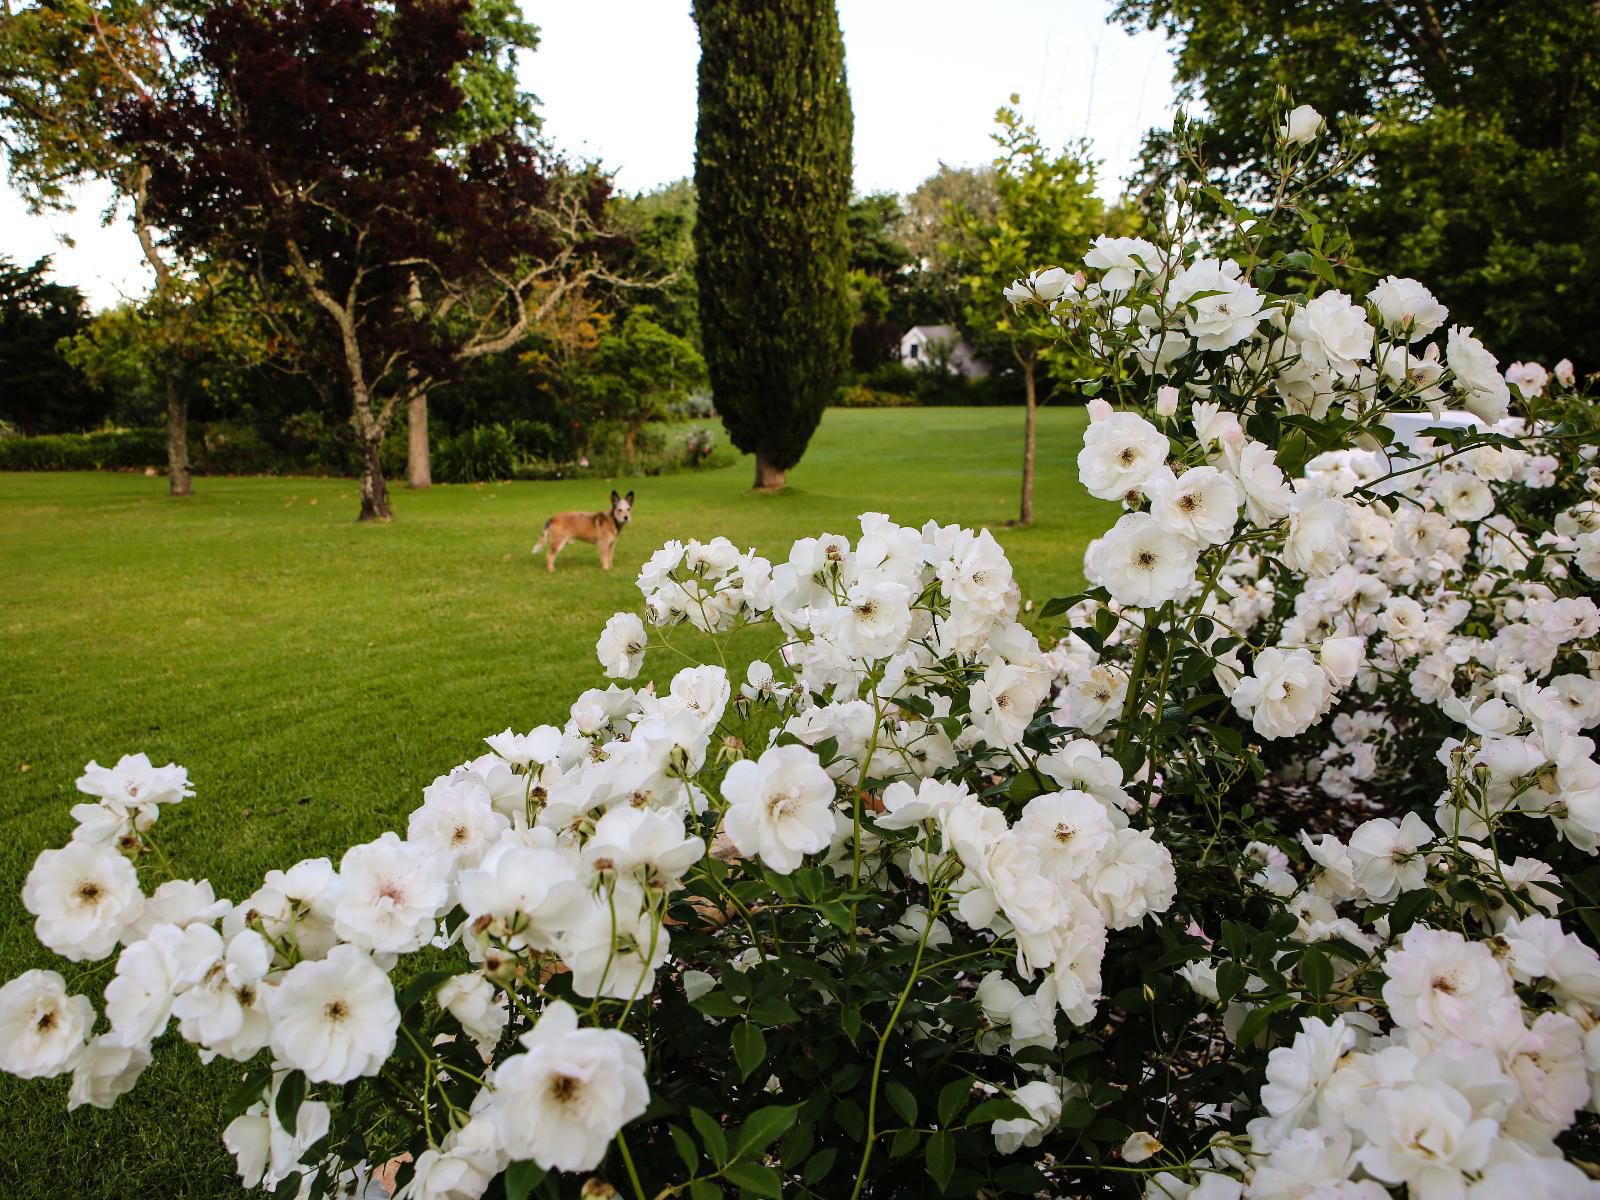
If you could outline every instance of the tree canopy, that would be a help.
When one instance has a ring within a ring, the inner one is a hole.
[[[1321,111],[1346,141],[1365,130],[1365,149],[1352,180],[1329,182],[1323,197],[1350,227],[1358,260],[1424,280],[1461,319],[1512,358],[1563,359],[1600,366],[1591,331],[1600,323],[1600,296],[1590,282],[1600,264],[1600,9],[1590,0],[1328,0],[1311,6],[1294,0],[1121,0],[1114,12],[1127,27],[1162,28],[1175,42],[1180,99],[1203,102],[1205,151],[1217,173],[1247,183],[1261,180],[1259,132],[1280,121],[1284,90]],[[1147,139],[1146,163],[1153,178],[1169,178],[1175,166],[1171,137],[1158,132]]]

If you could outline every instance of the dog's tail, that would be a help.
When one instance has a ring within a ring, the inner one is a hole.
[[[531,552],[535,555],[545,548],[548,537],[548,532],[554,518],[551,518],[546,521],[543,527],[540,538],[534,545]]]

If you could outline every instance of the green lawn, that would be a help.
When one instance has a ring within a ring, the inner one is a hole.
[[[569,546],[552,578],[528,553],[545,516],[557,510],[604,507],[608,488],[594,481],[444,487],[396,496],[397,519],[387,527],[357,527],[354,483],[313,479],[197,479],[194,498],[170,501],[164,480],[133,475],[0,475],[0,780],[0,982],[34,965],[75,972],[37,946],[18,891],[36,853],[69,837],[73,782],[85,762],[140,750],[187,765],[198,795],[163,816],[156,832],[182,873],[210,877],[224,896],[248,895],[266,869],[341,849],[403,823],[427,781],[480,749],[481,735],[561,719],[580,689],[604,684],[592,644],[610,613],[637,605],[636,568],[664,539],[722,535],[781,559],[793,539],[825,530],[857,535],[856,513],[991,526],[1013,560],[1026,595],[1039,599],[1074,588],[1085,543],[1109,522],[1111,509],[1078,489],[1074,464],[1084,411],[1047,409],[1040,415],[1038,523],[1025,531],[998,528],[1016,510],[1022,415],[1018,409],[831,410],[785,494],[752,496],[748,460],[725,470],[625,482],[638,491],[634,521],[619,541],[615,571],[602,573],[593,547]],[[231,1159],[221,1145],[217,1108],[240,1069],[222,1061],[206,1069],[170,1034],[141,1083],[110,1112],[65,1112],[66,1081],[26,1083],[0,1076],[0,1196],[57,1199],[236,1196]],[[651,663],[663,680],[675,669],[666,654]],[[97,999],[104,975],[81,985]]]

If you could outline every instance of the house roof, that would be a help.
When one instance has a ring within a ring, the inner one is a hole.
[[[938,324],[936,325],[917,325],[908,330],[904,337],[913,334],[920,334],[925,338],[942,338],[959,337],[959,331],[951,324]]]

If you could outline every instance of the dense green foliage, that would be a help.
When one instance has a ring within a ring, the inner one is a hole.
[[[589,547],[568,549],[553,577],[527,555],[543,519],[556,510],[600,508],[609,486],[603,481],[443,488],[396,497],[406,519],[382,531],[350,523],[354,484],[341,480],[213,480],[182,505],[165,504],[161,482],[128,475],[57,476],[0,475],[0,541],[30,569],[12,581],[0,647],[8,714],[0,739],[0,767],[11,781],[0,799],[0,875],[18,881],[38,848],[66,837],[72,783],[87,756],[112,757],[134,746],[189,765],[199,793],[166,821],[164,845],[178,862],[205,862],[220,890],[243,896],[266,870],[309,854],[330,854],[403,821],[420,782],[472,755],[477,731],[556,719],[581,689],[603,683],[592,646],[606,615],[634,601],[637,566],[665,539],[722,534],[772,553],[812,528],[848,528],[859,511],[883,507],[900,518],[996,524],[1010,509],[1010,462],[1021,414],[944,410],[926,413],[830,412],[788,490],[752,504],[734,485],[749,465],[654,480],[640,487],[634,521],[619,542],[616,570],[602,574]],[[237,1197],[233,1163],[220,1142],[218,1112],[240,1069],[167,1055],[114,1111],[62,1112],[65,1081],[44,1085],[0,1077],[0,1179],[10,1200]],[[1077,488],[1071,465],[1082,435],[1082,410],[1043,413],[1044,517],[1031,531],[998,531],[1028,595],[1051,595],[1078,586],[1081,553],[1113,513]],[[13,886],[0,899],[0,976],[47,964]],[[664,657],[659,664],[663,686],[676,667]]]
[[[1399,0],[1334,0],[1310,6],[1293,0],[1120,0],[1116,15],[1128,26],[1162,27],[1176,42],[1176,72],[1183,99],[1204,102],[1203,136],[1215,173],[1258,185],[1263,179],[1256,132],[1281,120],[1281,88],[1323,113],[1345,141],[1365,130],[1361,167],[1350,184],[1327,183],[1325,199],[1350,226],[1359,263],[1383,264],[1385,272],[1425,279],[1442,300],[1508,359],[1575,360],[1581,368],[1600,365],[1592,334],[1600,319],[1600,296],[1590,283],[1600,259],[1600,10],[1589,0]],[[1168,180],[1178,165],[1172,138],[1158,131],[1147,142],[1147,177]]]
[[[843,371],[851,308],[846,283],[846,212],[850,195],[852,116],[845,78],[842,36],[833,0],[782,0],[756,7],[733,0],[696,0],[695,11],[701,38],[696,172],[698,215],[695,234],[703,347],[717,407],[735,445],[757,456],[757,484],[781,483],[781,473],[798,462]]]
[[[87,421],[94,421],[107,404],[107,397],[75,370],[57,344],[81,332],[89,322],[84,297],[78,289],[48,280],[49,258],[42,258],[25,268],[0,255],[0,422],[13,425],[25,433],[48,433],[81,427]]]

